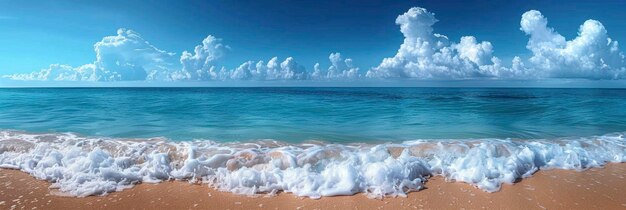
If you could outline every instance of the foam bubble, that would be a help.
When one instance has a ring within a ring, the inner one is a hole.
[[[125,189],[139,183],[155,183],[172,179],[206,183],[220,190],[246,195],[271,194],[281,191],[312,198],[360,193],[364,193],[373,198],[388,196],[405,196],[407,192],[420,190],[430,176],[442,176],[448,180],[468,183],[488,192],[498,191],[502,184],[508,184],[530,176],[539,169],[565,169],[580,170],[602,166],[608,162],[624,162],[626,158],[626,141],[621,133],[601,136],[544,140],[480,139],[466,140],[422,140],[408,141],[398,144],[325,144],[320,142],[293,144],[275,141],[262,141],[242,143],[218,143],[210,141],[173,142],[158,138],[150,139],[118,139],[86,137],[68,133],[35,134],[6,130],[0,132],[0,168],[20,169],[39,179],[50,181],[60,192],[75,196],[101,195]]]

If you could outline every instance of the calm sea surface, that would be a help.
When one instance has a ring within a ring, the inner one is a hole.
[[[74,132],[81,135],[130,138],[163,137],[178,141],[198,139],[208,139],[218,141],[244,141],[262,139],[273,139],[291,142],[310,140],[320,140],[334,142],[366,142],[423,139],[519,138],[527,139],[601,135],[609,133],[626,131],[626,89],[474,89],[452,88],[37,88],[27,89],[0,89],[0,129],[12,129],[30,132]]]

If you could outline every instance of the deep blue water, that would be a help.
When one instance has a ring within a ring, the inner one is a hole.
[[[31,88],[21,89],[0,89],[0,129],[13,129],[31,132],[75,132],[81,135],[115,137],[165,137],[175,140],[207,139],[219,141],[243,141],[259,139],[274,139],[293,142],[308,140],[321,140],[335,142],[395,141],[418,139],[519,138],[526,139],[601,135],[609,133],[626,131],[626,89],[474,89],[452,88]]]

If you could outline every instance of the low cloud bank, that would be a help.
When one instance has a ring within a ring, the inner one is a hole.
[[[567,40],[554,29],[548,26],[548,19],[538,11],[532,10],[523,14],[520,23],[520,30],[530,37],[526,48],[532,52],[532,56],[526,60],[517,56],[512,59],[510,67],[503,65],[501,60],[494,55],[494,46],[488,41],[483,41],[473,36],[463,36],[457,41],[450,40],[447,36],[436,33],[434,26],[438,21],[433,13],[423,8],[415,7],[397,17],[396,22],[405,39],[393,57],[384,58],[379,65],[363,71],[355,66],[352,59],[343,57],[340,53],[331,53],[328,58],[329,68],[322,68],[320,63],[316,63],[310,72],[292,57],[281,60],[275,56],[267,61],[247,61],[235,68],[228,68],[220,64],[221,59],[230,54],[230,48],[222,39],[209,35],[190,52],[184,51],[180,55],[162,50],[152,45],[138,33],[129,29],[119,29],[116,36],[107,36],[93,45],[97,60],[90,63],[75,67],[62,64],[52,64],[47,68],[31,73],[6,75],[2,76],[11,80],[40,81],[142,81],[146,80],[167,81],[266,81],[289,80],[328,80],[332,81],[351,80],[392,79],[396,78],[426,80],[452,80],[475,79],[529,80],[551,78],[571,78],[601,80],[616,80],[626,78],[626,65],[624,53],[620,51],[618,42],[610,38],[606,29],[598,20],[587,20],[579,28],[578,36],[571,40]]]

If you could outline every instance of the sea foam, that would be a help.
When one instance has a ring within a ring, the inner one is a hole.
[[[380,198],[384,196],[405,196],[408,192],[421,190],[430,176],[441,176],[448,180],[468,183],[488,192],[498,191],[502,184],[509,184],[530,176],[539,169],[564,169],[581,170],[602,166],[609,162],[626,162],[626,141],[622,133],[591,137],[536,140],[493,139],[443,140],[418,140],[395,143],[369,144],[365,143],[337,144],[312,141],[298,144],[268,140],[234,143],[219,143],[205,140],[176,142],[161,138],[143,139],[121,139],[85,137],[70,133],[35,134],[8,130],[0,131],[0,168],[18,169],[40,179],[52,182],[52,187],[63,193],[75,196],[101,195],[131,187],[138,183],[154,183],[174,179],[207,184],[217,189],[244,195],[273,194],[281,191],[312,198],[363,193],[373,198]]]

